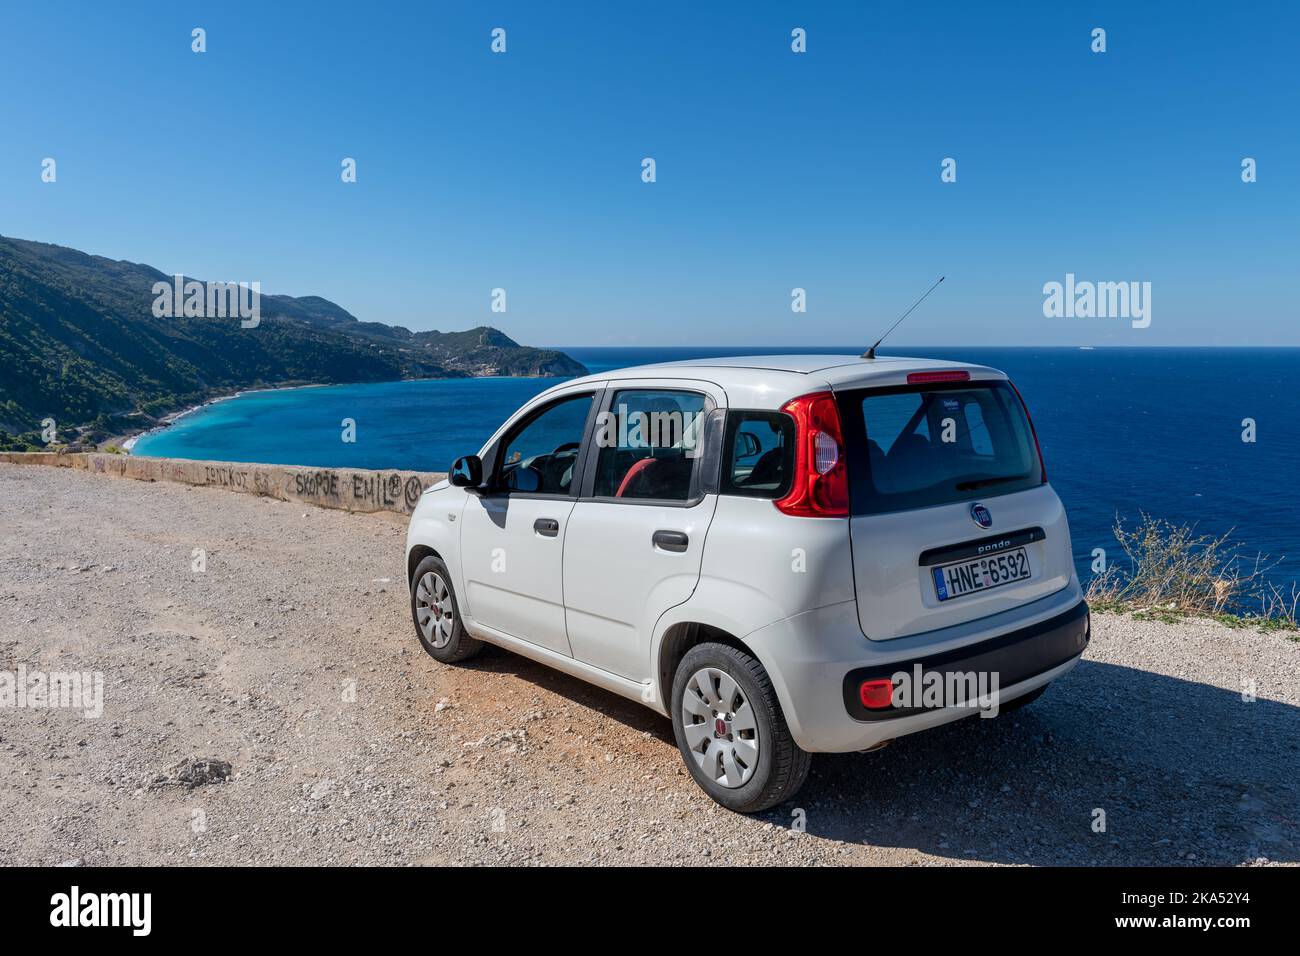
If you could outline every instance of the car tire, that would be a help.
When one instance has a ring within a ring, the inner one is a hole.
[[[466,631],[462,622],[449,570],[440,557],[428,556],[419,563],[410,582],[411,613],[416,632],[422,646],[430,656],[443,663],[456,663],[472,657],[482,649],[484,643],[471,637]]]
[[[1030,705],[1040,697],[1049,688],[1051,681],[1043,685],[1036,689],[1018,697],[1004,705],[999,705],[999,714],[1012,713]]]
[[[812,756],[797,745],[791,735],[772,684],[760,662],[744,650],[718,643],[703,643],[689,650],[676,669],[671,692],[671,714],[675,737],[687,768],[697,783],[714,801],[738,813],[757,813],[792,798],[807,779]]]

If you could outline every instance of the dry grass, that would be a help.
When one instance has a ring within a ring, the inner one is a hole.
[[[1177,525],[1144,514],[1131,531],[1118,516],[1113,531],[1130,564],[1127,570],[1113,564],[1090,581],[1087,597],[1098,610],[1122,610],[1155,617],[1199,616],[1217,618],[1225,623],[1252,624],[1271,629],[1296,629],[1300,592],[1294,584],[1289,595],[1267,580],[1266,575],[1272,566],[1263,554],[1247,559],[1230,539],[1231,532],[1218,536],[1197,533],[1195,525]]]

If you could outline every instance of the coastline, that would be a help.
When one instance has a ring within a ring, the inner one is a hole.
[[[115,445],[129,455],[139,440],[167,429],[183,418],[216,404],[246,395],[260,392],[279,391],[296,389],[328,387],[328,383],[307,383],[295,385],[283,385],[241,389],[235,392],[216,396],[203,402],[168,413],[162,417],[156,425],[103,443]]]
[[[184,407],[166,414],[159,419],[157,424],[98,443],[99,447],[115,446],[127,454],[132,454],[135,446],[141,439],[165,430],[184,418],[215,404],[255,393],[334,387],[377,383],[363,382],[312,382],[305,383],[246,388],[230,393],[215,396],[200,403]],[[443,381],[465,379],[511,378],[530,379],[545,379],[554,378],[558,381],[562,376],[465,375],[461,376],[443,376],[431,378],[406,378],[392,380],[398,382]]]

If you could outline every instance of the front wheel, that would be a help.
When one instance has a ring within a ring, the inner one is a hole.
[[[761,664],[748,653],[728,645],[707,642],[690,649],[677,668],[672,689],[672,717],[675,737],[689,772],[702,789],[718,803],[736,812],[753,813],[768,809],[796,795],[808,775],[812,756],[798,747],[791,736],[770,679]]]
[[[460,617],[449,570],[440,558],[429,556],[420,561],[411,580],[411,610],[417,635],[425,651],[441,663],[454,663],[467,659],[482,650],[482,642],[473,638],[466,632]]]

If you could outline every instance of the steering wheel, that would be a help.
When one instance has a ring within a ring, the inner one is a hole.
[[[540,463],[539,469],[543,477],[543,483],[546,488],[562,487],[564,483],[564,475],[571,470],[572,461],[558,457],[565,452],[575,452],[581,446],[581,442],[565,442],[558,446],[548,455],[537,455],[531,461]],[[570,454],[569,458],[575,457]]]

